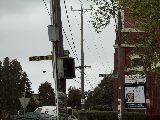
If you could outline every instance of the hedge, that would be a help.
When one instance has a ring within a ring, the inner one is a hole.
[[[90,111],[82,112],[82,111],[78,113],[80,117],[83,117],[85,115],[87,116],[87,120],[118,120],[118,113],[113,111]],[[146,114],[137,112],[125,112],[127,113],[123,113],[122,116],[122,120],[146,120],[147,118],[146,119]]]
[[[126,112],[122,114],[122,120],[146,120],[146,114],[145,113],[133,112]]]
[[[117,112],[109,111],[88,111],[86,112],[87,120],[117,120],[118,115]],[[84,115],[85,113],[81,111],[80,113],[79,111],[79,115]]]

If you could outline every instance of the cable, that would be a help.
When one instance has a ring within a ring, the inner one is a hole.
[[[79,64],[79,60],[76,54],[75,53],[75,52],[72,47],[70,43],[66,33],[63,27],[62,26],[62,30],[68,43],[70,48],[72,52],[76,58]]]
[[[103,45],[102,45],[102,42],[100,42],[101,44],[102,51],[105,51]],[[89,53],[92,53],[91,50],[89,49],[88,45],[86,45],[87,49],[90,51]],[[94,41],[95,45],[94,46],[96,47],[96,50],[98,50],[98,47]],[[96,51],[99,56],[99,58],[101,60],[101,57],[98,51]],[[87,24],[90,29],[89,31],[91,32],[91,29],[89,24],[90,22]],[[97,68],[99,69],[100,72],[100,68],[98,67],[96,68],[97,71]],[[103,67],[104,66],[104,63],[102,62]],[[94,76],[94,79],[98,79]],[[96,63],[97,66],[99,65]],[[100,39],[100,36],[99,39]],[[90,69],[93,70],[93,69]],[[88,83],[91,84],[91,83]],[[92,87],[92,88],[94,88]],[[93,36],[92,36],[93,37]],[[94,39],[94,38],[93,38]],[[86,42],[86,41],[85,41]],[[110,68],[111,69],[111,68]],[[90,82],[90,81],[89,81]]]
[[[45,0],[42,0],[48,13],[50,17],[50,13],[46,3]]]
[[[92,89],[94,89],[90,81],[89,80],[85,80],[88,81],[90,86],[91,86]]]
[[[83,2],[81,0],[77,0],[81,3]]]
[[[64,0],[64,5],[67,19],[68,27],[69,27],[69,31],[71,36],[73,47],[75,50],[74,49],[75,56],[77,56],[76,58],[78,59],[78,54],[77,53],[75,44],[73,36],[71,27],[69,17],[67,8],[66,3],[66,1]],[[79,60],[78,61],[79,63]]]
[[[100,53],[98,51],[98,47],[95,42],[94,40],[94,45],[94,46],[98,56],[100,60],[101,61],[102,61],[101,58]],[[91,29],[89,24],[87,22],[87,26],[88,25],[90,29],[89,30],[91,33]],[[105,66],[103,62],[102,63],[102,64],[105,70]],[[92,36],[93,41],[95,38]]]

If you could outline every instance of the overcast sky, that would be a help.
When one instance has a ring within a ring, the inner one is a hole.
[[[35,56],[43,56],[51,54],[51,44],[48,39],[47,27],[50,23],[50,18],[44,4],[42,0],[0,0],[0,61],[3,61],[4,57],[9,57],[11,59],[17,59],[21,64],[23,69],[27,74],[32,83],[32,88],[36,94],[38,92],[38,88],[40,84],[46,81],[51,82],[54,88],[54,81],[52,77],[52,71],[51,61],[34,61],[30,62],[28,57]],[[114,50],[113,46],[115,39],[115,31],[114,20],[111,21],[111,23],[102,33],[98,34],[95,32],[92,26],[88,21],[90,21],[90,13],[89,11],[84,14],[84,43],[85,65],[93,67],[91,68],[85,68],[85,90],[92,90],[100,82],[102,78],[98,78],[100,73],[109,73],[113,70],[114,58]],[[80,61],[80,13],[71,11],[69,7],[73,6],[73,9],[80,9],[81,3],[77,0],[66,0],[67,9],[72,32],[73,36],[70,35],[70,29],[68,26],[67,18],[65,12],[64,4],[63,0],[61,0],[62,18],[62,24],[69,39],[74,38],[75,45],[78,57]],[[76,69],[76,78],[73,80],[67,80],[67,88],[70,86],[80,87],[80,73]],[[75,57],[72,52],[64,35],[64,50],[70,50],[70,56]],[[90,4],[89,2],[84,2],[84,7],[88,8]],[[49,9],[49,0],[46,0],[47,5]],[[76,59],[76,66],[80,65]],[[46,73],[42,73],[45,69]],[[74,45],[72,44],[72,48]]]

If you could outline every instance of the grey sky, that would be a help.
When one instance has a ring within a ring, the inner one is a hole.
[[[51,44],[48,39],[47,27],[46,26],[50,24],[50,18],[44,5],[42,0],[25,0],[27,1],[17,0],[12,1],[10,0],[0,0],[0,58],[1,62],[5,57],[9,57],[11,59],[16,59],[21,62],[23,70],[27,72],[28,76],[32,83],[32,87],[35,92],[37,92],[38,86],[43,82],[47,81],[51,82],[54,87],[54,81],[52,77],[52,72],[51,61],[47,61],[31,62],[28,61],[28,57],[32,56],[45,55],[50,54],[51,50]],[[85,70],[86,74],[87,74],[85,78],[90,81],[93,87],[94,87],[99,83],[102,78],[99,78],[98,75],[100,73],[107,73],[113,70],[113,55],[114,51],[113,46],[115,38],[114,25],[114,19],[111,23],[102,33],[98,34],[95,33],[93,28],[89,22],[90,12],[84,14],[84,36],[85,64],[87,65],[91,65],[92,69],[88,68]],[[70,6],[73,6],[73,9],[80,9],[80,2],[77,0],[66,0],[67,8],[72,31],[79,60],[80,60],[80,14],[77,12],[73,12],[70,10]],[[65,30],[70,41],[71,39],[64,7],[63,0],[61,0],[62,18],[62,23]],[[67,87],[72,85],[76,87],[80,87],[80,79],[80,75],[78,71],[76,71],[76,76],[75,80],[67,80]],[[70,56],[74,57],[64,36],[64,48],[70,50],[71,54]],[[88,81],[86,81],[85,89],[87,90],[92,89]],[[85,7],[89,7],[89,3],[86,2]],[[49,0],[46,0],[48,7],[49,9]],[[44,70],[48,71],[44,74],[42,71]],[[77,67],[79,64],[76,60]]]

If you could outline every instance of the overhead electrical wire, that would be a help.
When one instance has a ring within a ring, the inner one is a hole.
[[[72,52],[76,58],[79,63],[79,60],[76,54],[75,53],[75,52],[72,47],[66,33],[63,27],[62,26],[62,30],[68,43],[70,48]]]
[[[101,58],[99,52],[97,52],[99,56],[98,56],[101,61]],[[89,24],[87,24],[90,29],[90,33],[91,32],[91,28]],[[102,45],[102,42],[101,45],[102,47],[101,47],[104,52],[104,47]],[[86,45],[88,50],[91,51],[88,46],[89,45]],[[95,43],[96,50],[98,50],[98,48]],[[102,63],[103,65],[104,67],[104,63]],[[95,77],[94,75],[95,79],[98,79]],[[98,66],[97,62],[96,65]],[[88,52],[91,53],[93,52]],[[92,68],[91,70],[93,70]],[[86,41],[85,40],[85,42],[86,42]],[[99,69],[100,71],[100,68]]]
[[[82,5],[82,1],[81,0],[77,0],[81,3]]]
[[[98,56],[100,60],[102,65],[103,65],[103,66],[105,70],[105,64],[103,62],[99,52],[98,51],[98,47],[96,43],[95,42],[94,40],[93,44],[94,42],[94,46]],[[88,27],[90,28],[89,30],[91,33],[91,29],[89,24],[87,22]],[[92,35],[92,39],[95,40],[95,39]],[[102,42],[97,42],[100,43]],[[103,46],[102,45],[102,47],[103,47]]]
[[[64,28],[62,26],[62,30],[70,47],[73,53],[76,57],[77,61],[79,61],[77,56],[76,49],[75,50],[75,52],[73,49],[70,43],[66,33],[65,32]],[[70,22],[69,20],[67,8],[65,3],[67,2],[64,0],[64,3],[67,17],[68,20],[67,21],[69,25],[67,26],[71,29],[68,31],[72,32]],[[50,13],[46,3],[45,0],[43,0],[43,2],[48,13],[49,16],[50,14]],[[69,34],[72,36],[72,40],[73,42],[72,42],[74,46],[74,49],[75,47],[75,42],[74,44],[73,34],[71,33]],[[79,2],[83,3],[82,2],[82,1],[79,0]],[[90,81],[89,84],[91,85]],[[88,48],[89,48],[89,47],[88,46]],[[96,49],[97,49],[97,48],[96,47]],[[100,57],[100,56],[99,55],[99,57]],[[103,66],[104,66],[104,65],[103,64]],[[93,88],[93,87],[92,86],[92,88]]]
[[[89,79],[97,79],[96,76],[94,74],[93,77],[90,78],[88,78],[85,76],[86,79],[88,79],[88,80],[85,81],[89,82],[90,87],[91,86],[92,89],[94,89],[93,86],[89,80]],[[94,56],[91,54],[93,52],[89,49],[89,46],[87,45],[86,46],[89,52],[89,54],[90,56]],[[79,22],[78,23],[77,16],[75,15],[74,16],[76,21],[77,21],[75,24],[77,24],[78,26],[80,26],[80,24],[78,24]],[[93,70],[92,68],[89,69]],[[85,75],[88,75],[85,73]],[[95,84],[94,82],[93,84]],[[86,42],[85,40],[84,41]],[[79,71],[79,72],[81,72]],[[93,77],[95,77],[93,78]],[[99,69],[100,70],[100,69]]]
[[[66,14],[67,20],[68,25],[71,38],[74,50],[75,55],[79,63],[78,56],[76,48],[75,43],[73,36],[71,27],[69,17],[67,8],[66,3],[66,1],[64,0],[64,6]]]
[[[70,23],[68,15],[68,13],[65,0],[64,1],[65,7],[67,16],[69,27],[70,29]],[[93,87],[90,82],[89,80],[90,87],[91,85],[92,89]],[[73,36],[72,33],[71,36]],[[85,75],[87,74],[85,73],[84,73]],[[71,28],[70,31],[71,33]],[[81,73],[79,70],[78,71]],[[73,40],[73,39],[72,38],[72,40]],[[85,84],[85,86],[86,86],[86,85]]]
[[[46,3],[45,0],[42,0],[44,4],[49,16],[50,16],[50,13]]]

